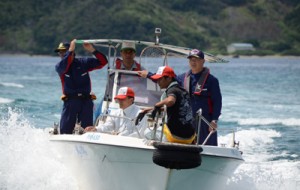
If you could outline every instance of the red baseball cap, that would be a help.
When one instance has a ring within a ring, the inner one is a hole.
[[[121,87],[118,91],[117,97],[116,95],[114,99],[120,99],[122,100],[126,98],[127,97],[134,97],[135,95],[133,89],[129,87]]]
[[[151,79],[156,80],[160,79],[162,77],[166,76],[170,77],[175,78],[176,76],[173,69],[171,67],[167,66],[162,66],[160,67],[159,67],[155,75],[151,76]]]

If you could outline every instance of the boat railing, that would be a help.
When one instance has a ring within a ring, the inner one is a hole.
[[[235,136],[236,130],[232,129],[218,129],[218,131],[228,131],[232,133],[232,138],[230,144],[231,147],[236,148],[238,149],[239,147],[239,141],[237,141],[235,140]],[[223,147],[224,147],[227,145],[224,143],[219,144]]]
[[[202,110],[201,108],[197,111],[198,117],[198,121],[197,134],[197,138],[199,138],[200,134],[201,122],[201,120],[205,122],[209,127],[210,128],[212,129],[209,134],[206,138],[202,144],[203,145],[205,145],[211,136],[211,135],[217,131],[217,129],[213,127],[210,123],[210,122],[207,121],[206,118],[205,119],[202,115]],[[199,142],[198,139],[196,145],[197,144],[198,146]]]
[[[197,111],[198,117],[198,122],[197,133],[197,137],[199,137],[200,133],[201,124],[201,120],[203,121],[212,129],[209,134],[206,138],[202,144],[203,145],[205,145],[213,133],[217,132],[217,130],[217,129],[213,127],[207,119],[202,116],[202,110],[201,108]],[[221,129],[221,130],[222,131],[231,131],[232,133],[232,138],[231,147],[234,147],[239,148],[239,142],[236,142],[235,137],[235,130],[229,129]],[[223,143],[222,146],[225,146]],[[198,142],[197,140],[197,144],[198,146]],[[220,130],[219,128],[218,131],[220,131]]]
[[[197,135],[197,139],[200,135],[201,121],[204,121],[212,130],[201,145],[206,145],[207,141],[208,141],[212,134],[218,131],[228,131],[232,132],[232,137],[230,145],[230,147],[237,148],[239,148],[239,142],[236,142],[235,137],[235,133],[236,131],[232,129],[218,129],[218,130],[212,126],[208,120],[202,116],[202,111],[200,108],[197,113],[198,115],[198,120]],[[153,127],[153,131],[152,140],[155,140],[156,135],[158,127],[161,127],[160,141],[162,142],[163,138],[164,123],[165,125],[167,115],[166,114],[166,106],[164,106],[164,109],[160,112],[162,113],[157,113],[154,119],[148,119],[148,124],[149,122],[152,124],[149,124]],[[226,144],[221,144],[222,147],[225,147]],[[199,145],[198,140],[197,141],[196,145]]]
[[[116,72],[117,71],[121,73],[134,74],[138,75],[138,72],[136,71],[127,70],[115,69],[108,69],[108,71],[112,73],[112,72]]]
[[[151,132],[150,140],[153,140],[162,142],[163,140],[163,134],[164,124],[166,120],[166,106],[164,106],[163,109],[158,112],[154,115],[151,115],[153,114],[149,112],[144,116],[147,117],[148,117],[147,122],[147,127]],[[160,134],[159,135],[157,134],[160,130]],[[162,127],[161,128],[161,129],[158,128]]]

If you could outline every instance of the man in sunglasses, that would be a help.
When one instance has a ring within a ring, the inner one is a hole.
[[[122,43],[120,53],[121,54],[121,58],[117,58],[115,62],[114,68],[116,69],[132,71],[140,71],[145,69],[145,68],[141,66],[141,64],[134,60],[134,59],[136,55],[136,48],[135,43],[129,41],[125,41],[123,42]],[[96,120],[98,118],[102,111],[102,107],[103,99],[96,107],[96,109],[94,113],[94,119]]]
[[[122,58],[123,59],[118,58],[116,61],[115,66],[116,69],[128,70],[133,71],[140,71],[145,69],[137,62],[134,59],[136,55],[136,50],[135,43],[131,42],[124,41],[122,44],[120,53]]]

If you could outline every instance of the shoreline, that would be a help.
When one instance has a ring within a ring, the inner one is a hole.
[[[262,56],[258,55],[240,55],[239,57],[235,57],[232,55],[215,55],[218,57],[228,59],[232,59],[249,58],[296,58],[300,58],[300,56],[284,55],[285,56],[279,55],[266,55]],[[34,55],[29,54],[25,54],[17,53],[16,54],[12,53],[13,54],[5,53],[1,54],[0,52],[0,57],[33,57],[58,57],[55,55],[38,55],[32,54]],[[85,56],[83,55],[77,55],[80,56]],[[139,57],[138,55],[137,57]]]
[[[217,55],[217,57],[228,58],[233,59],[248,58],[300,58],[300,56],[284,55],[285,56],[279,55],[266,55],[262,56],[258,55],[239,55],[239,57],[234,57],[234,55]]]

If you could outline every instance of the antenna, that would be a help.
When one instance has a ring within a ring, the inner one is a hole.
[[[161,33],[161,28],[155,28],[155,32],[156,38],[155,44],[158,45],[159,43],[159,36]]]

